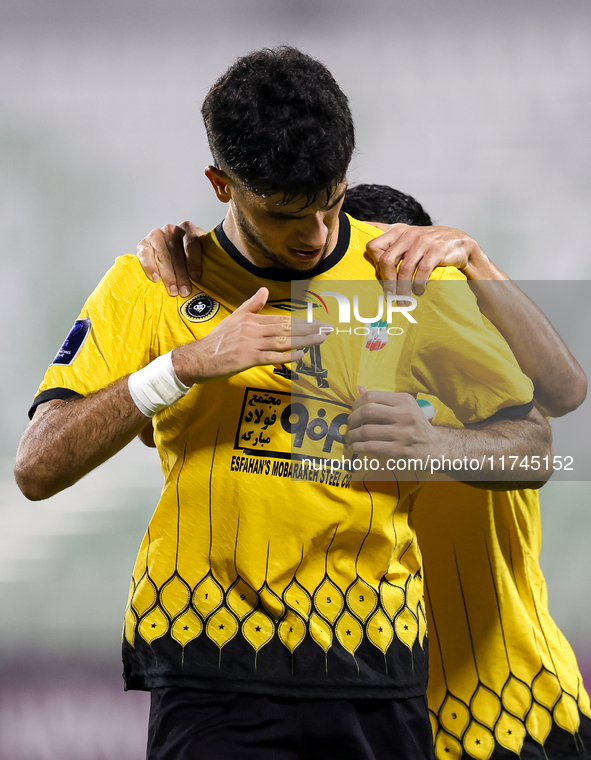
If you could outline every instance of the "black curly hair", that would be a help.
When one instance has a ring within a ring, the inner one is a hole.
[[[283,193],[283,203],[290,203],[299,198],[305,199],[305,206],[312,204],[322,192],[326,193],[326,203],[345,176],[354,148],[354,128],[348,100],[324,64],[291,46],[258,50],[238,59],[208,92],[202,107],[202,113],[213,157],[218,167],[236,176],[246,188],[264,197],[278,193]]]
[[[433,222],[420,203],[414,198],[388,186],[373,184],[360,184],[349,188],[348,187],[343,204],[342,210],[359,220],[382,222],[387,224],[402,223],[417,226],[430,226]]]

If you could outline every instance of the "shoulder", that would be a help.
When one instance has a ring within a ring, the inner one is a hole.
[[[122,301],[135,301],[139,298],[151,298],[165,292],[165,288],[162,282],[155,283],[147,277],[142,268],[138,258],[134,255],[129,254],[116,258],[114,263],[102,278],[93,294],[94,299],[114,298],[113,296]]]
[[[360,221],[347,214],[350,223],[351,231],[351,245],[360,245],[365,249],[366,244],[372,239],[377,237],[383,233],[384,231],[368,223]]]
[[[138,257],[131,254],[127,254],[122,256],[117,257],[114,262],[101,281],[107,280],[112,281],[123,279],[130,281],[137,281],[138,285],[143,285],[148,286],[156,284],[146,276],[141,267]]]

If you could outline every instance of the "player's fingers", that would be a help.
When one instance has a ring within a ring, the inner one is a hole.
[[[171,259],[176,281],[176,287],[180,296],[185,297],[189,296],[192,289],[192,284],[187,269],[187,264],[184,253],[181,254],[180,250],[175,249],[173,253],[171,250]],[[174,285],[172,285],[170,289],[174,289]]]
[[[402,259],[398,268],[397,295],[401,296],[406,295],[410,296],[412,290],[413,276],[420,261],[420,255],[417,253],[412,254],[408,252]]]
[[[160,276],[158,272],[158,267],[156,262],[154,249],[150,241],[150,235],[151,237],[156,230],[152,230],[149,235],[142,239],[136,246],[136,254],[145,273],[149,278],[155,282],[160,281]]]
[[[199,238],[206,234],[206,231],[190,222],[186,221],[178,226],[184,230],[183,244],[186,260],[186,266],[189,276],[194,282],[198,282],[201,277],[202,271],[202,247]]]
[[[353,411],[349,416],[348,425],[348,429],[352,430],[363,427],[367,425],[395,425],[397,421],[397,412],[396,408],[382,404],[373,404],[369,405],[365,405]]]
[[[415,295],[422,295],[425,291],[427,284],[428,279],[419,279],[417,275],[413,281],[412,286],[412,290]]]
[[[398,271],[401,260],[402,260],[417,249],[418,241],[410,234],[405,234],[391,244],[384,252],[380,259],[379,265],[381,270],[387,275],[386,279],[390,278],[390,272],[395,266]],[[407,226],[407,230],[415,229]]]
[[[353,412],[367,405],[373,404],[394,407],[398,407],[410,404],[411,399],[414,403],[414,399],[410,394],[406,393],[382,391],[368,390],[354,401],[352,408]]]
[[[255,314],[263,308],[269,296],[269,290],[265,287],[260,287],[255,294],[245,301],[234,311],[234,315],[244,316],[248,314]]]
[[[404,280],[399,280],[397,284],[397,296],[409,296],[412,290],[413,280],[406,279]],[[399,306],[410,306],[410,302],[398,301],[397,304]]]
[[[380,258],[379,262],[376,263],[376,267],[381,279],[386,280],[397,280],[398,278],[397,268],[400,261],[404,255],[405,251],[396,246],[392,246],[384,251]]]
[[[348,445],[358,442],[373,441],[393,441],[398,440],[397,431],[395,426],[390,424],[366,424],[359,427],[353,428],[349,427],[346,434],[345,439]]]
[[[410,284],[401,284],[401,280],[410,280],[411,278],[408,273],[410,262],[402,269],[402,277],[401,274],[401,267],[404,262],[409,256],[409,243],[407,239],[401,239],[384,252],[377,265],[379,277],[383,284],[384,293],[399,294],[409,294],[410,290]]]
[[[251,313],[248,319],[254,324],[258,325],[266,330],[265,334],[271,335],[281,332],[299,334],[317,333],[320,327],[327,328],[331,327],[331,324],[315,320],[309,323],[305,321],[298,321],[286,315]]]
[[[163,227],[152,231],[149,237],[154,253],[155,261],[160,278],[164,284],[169,295],[174,296],[178,295],[178,288],[176,272],[171,252],[175,248],[175,244],[182,249],[182,231],[174,225],[166,225]]]
[[[297,336],[291,335],[290,340],[292,349],[296,349],[303,348],[324,343],[327,338],[327,334],[320,331],[315,331],[317,332]]]
[[[424,238],[418,238],[410,247],[401,260],[398,270],[398,295],[406,295],[410,296],[412,291],[413,279],[416,273],[417,268],[424,257],[428,254],[429,248],[428,240]]]
[[[386,295],[389,294],[395,295],[397,292],[397,270],[396,265],[399,261],[387,250],[380,258],[380,260],[375,262],[376,270],[376,275],[382,285],[383,290]]]
[[[366,246],[366,251],[374,263],[379,260],[382,254],[401,239],[409,229],[408,225],[399,223],[391,226],[388,231],[368,242]]]
[[[288,351],[297,350],[316,345],[322,344],[326,339],[326,335],[317,333],[313,335],[294,337],[287,335],[275,335],[261,337],[255,341],[259,351]]]
[[[195,225],[187,220],[177,225],[184,230],[185,235],[192,237],[200,237],[208,233],[201,228]]]
[[[287,315],[264,315],[252,313],[242,315],[242,326],[249,331],[249,334],[258,338],[281,336],[290,337],[292,333],[292,329],[291,318]],[[246,302],[239,308],[242,310],[250,302]],[[309,332],[313,332],[312,328]],[[238,309],[235,313],[239,312]]]
[[[397,295],[397,289],[398,285],[396,280],[384,280],[380,279],[385,296],[392,295]]]
[[[437,255],[430,254],[423,256],[417,267],[413,285],[413,289],[416,294],[419,295],[423,294],[426,288],[427,282],[435,268],[440,265],[440,257]]]
[[[294,362],[300,361],[304,355],[304,351],[300,349],[285,352],[271,351],[261,351],[259,355],[259,359],[257,366],[288,364]]]
[[[334,328],[328,323],[317,320],[310,322],[291,317],[287,315],[270,315],[252,314],[249,321],[258,328],[262,336],[272,336],[276,335],[297,336],[307,337],[319,334],[329,334]]]
[[[348,444],[348,448],[351,452],[352,455],[363,455],[365,454],[377,457],[381,455],[388,455],[392,454],[392,447],[397,445],[395,441],[368,440],[370,441],[356,441]]]
[[[394,294],[401,295],[410,295],[412,288],[412,280],[416,267],[428,248],[426,241],[422,238],[416,238],[408,234],[396,242],[384,255],[380,261],[380,270],[386,275],[383,280],[393,280],[393,268],[396,267],[396,290]]]
[[[161,270],[161,275],[169,294],[173,296],[179,294],[184,297],[190,295],[192,287],[187,270],[183,241],[185,233],[180,226],[169,224],[161,228],[166,249],[157,250],[157,256]]]
[[[308,322],[295,318],[291,318],[291,335],[296,336],[323,333],[327,334],[333,331],[334,329],[330,323],[325,322],[318,320],[313,320],[312,322]]]

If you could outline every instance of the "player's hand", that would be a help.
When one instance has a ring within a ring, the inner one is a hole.
[[[327,323],[316,321],[309,322],[286,315],[262,315],[258,313],[264,306],[270,293],[264,286],[203,338],[173,350],[172,355],[174,369],[180,381],[188,386],[230,376],[255,366],[284,364],[300,360],[304,354],[303,348],[321,344],[328,335],[319,331],[322,326],[329,327]]]
[[[437,440],[437,430],[427,419],[414,397],[406,393],[366,391],[354,402],[348,421],[348,427],[345,439],[347,450],[360,457],[391,459],[419,458],[425,460],[428,455],[433,456]]]
[[[366,250],[375,265],[379,279],[385,282],[384,291],[400,295],[410,295],[412,290],[418,294],[423,293],[428,279],[434,269],[439,266],[454,266],[470,277],[470,267],[474,259],[486,258],[476,241],[465,233],[457,229],[440,226],[413,226],[400,223],[391,226],[388,231],[367,243]]]
[[[168,224],[161,228],[154,229],[137,244],[136,253],[144,271],[149,278],[155,281],[162,280],[170,296],[189,296],[192,288],[191,280],[198,283],[202,270],[202,251],[199,237],[206,234],[205,230],[195,226],[190,222],[186,221],[179,225]]]

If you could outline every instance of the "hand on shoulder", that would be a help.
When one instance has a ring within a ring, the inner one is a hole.
[[[170,296],[188,296],[192,288],[191,280],[198,283],[202,272],[202,251],[199,238],[208,233],[187,220],[179,225],[168,224],[160,228],[155,228],[139,242],[136,248],[136,254],[147,277],[156,282],[162,280]]]

